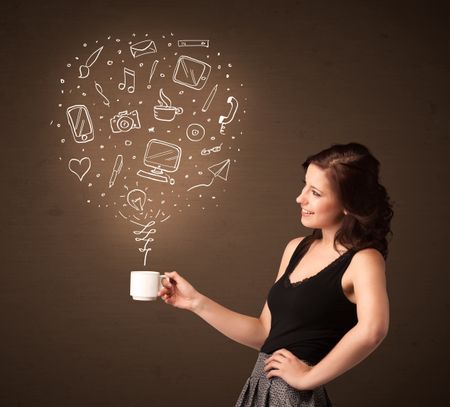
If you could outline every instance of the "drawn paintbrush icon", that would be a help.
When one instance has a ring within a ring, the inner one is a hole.
[[[80,75],[79,78],[83,79],[89,76],[90,71],[90,67],[95,63],[99,56],[103,48],[103,46],[102,46],[92,53],[87,59],[84,65],[80,65],[79,70]]]

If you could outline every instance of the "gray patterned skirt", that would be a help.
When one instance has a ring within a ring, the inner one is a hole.
[[[332,405],[328,397],[325,387],[321,386],[313,390],[298,390],[292,387],[281,378],[277,377],[267,378],[264,369],[264,360],[272,355],[260,352],[257,360],[251,375],[247,380],[236,403],[235,407],[317,407],[331,407]]]

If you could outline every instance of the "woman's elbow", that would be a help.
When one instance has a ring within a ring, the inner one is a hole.
[[[364,330],[364,336],[370,347],[374,347],[378,346],[386,337],[388,333],[389,328],[388,323],[378,323],[374,324],[369,325],[371,326],[366,326]]]

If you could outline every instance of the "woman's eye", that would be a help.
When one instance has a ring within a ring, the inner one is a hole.
[[[319,195],[316,191],[313,191],[313,195],[319,197],[320,197],[320,193]]]

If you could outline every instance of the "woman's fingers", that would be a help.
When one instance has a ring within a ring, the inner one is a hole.
[[[162,279],[161,283],[164,287],[169,288],[173,287],[172,286],[172,285],[169,280],[168,278],[163,278],[165,279]]]
[[[168,295],[172,295],[172,290],[173,292],[172,288],[166,288],[165,287],[161,288],[158,292],[158,296]]]

